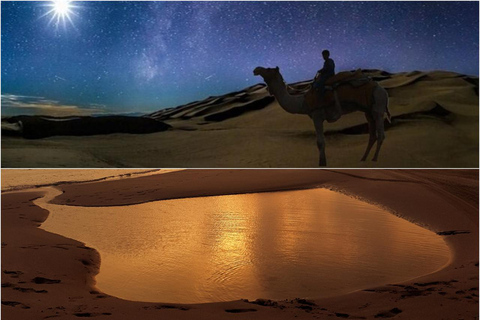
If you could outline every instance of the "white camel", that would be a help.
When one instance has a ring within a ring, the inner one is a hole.
[[[292,95],[288,92],[286,84],[278,68],[268,68],[258,67],[254,69],[254,75],[260,75],[264,80],[268,87],[270,94],[274,96],[282,108],[289,113],[294,114],[304,114],[309,116],[313,121],[316,130],[317,144],[320,153],[319,162],[319,166],[326,166],[325,143],[325,139],[323,129],[323,123],[326,119],[324,109],[320,108],[311,109],[306,105],[305,95]],[[361,106],[351,101],[343,101],[340,93],[339,96],[341,103],[342,115],[356,111],[360,111],[364,112],[369,126],[369,141],[365,152],[360,161],[365,161],[373,146],[377,142],[376,150],[372,160],[377,161],[380,149],[385,138],[384,129],[384,114],[387,113],[387,118],[390,122],[390,114],[388,108],[388,94],[386,90],[376,83],[373,93],[373,103],[369,106]]]

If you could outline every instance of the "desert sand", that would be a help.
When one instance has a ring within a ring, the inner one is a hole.
[[[431,230],[442,236],[451,249],[451,262],[442,270],[405,282],[364,289],[347,295],[324,299],[307,300],[297,297],[281,301],[262,300],[186,305],[126,301],[104,294],[95,288],[95,276],[101,267],[101,258],[94,248],[88,248],[79,242],[37,228],[49,216],[47,211],[35,205],[31,202],[45,193],[41,188],[2,193],[2,318],[7,319],[73,319],[77,317],[102,317],[108,319],[303,319],[343,318],[358,319],[392,318],[399,319],[478,319],[478,170],[212,170],[188,170],[171,173],[107,181],[56,185],[65,193],[54,199],[55,203],[82,206],[99,206],[126,205],[162,199],[321,187],[329,188],[383,207],[394,214]]]
[[[13,170],[2,170],[2,184],[1,188],[2,192],[51,186],[60,184],[69,184],[83,182],[90,182],[99,181],[144,175],[157,174],[161,169],[114,169],[93,171],[89,170],[75,169],[49,169],[46,175],[44,170],[28,169],[17,169]],[[161,170],[162,173],[175,171],[175,169]]]
[[[41,139],[32,139],[3,135],[2,140],[2,168],[112,167],[151,168],[310,168],[318,166],[318,153],[313,123],[307,116],[287,114],[268,93],[264,84],[258,84],[240,91],[213,97],[174,108],[160,110],[146,116],[172,126],[166,131],[143,134],[134,134],[143,131],[138,128],[129,128],[132,134],[118,133],[99,135],[77,136],[83,131],[65,132],[65,124],[58,131],[51,129],[48,134],[71,134],[76,136],[56,135]],[[359,162],[368,141],[368,131],[364,114],[357,112],[343,116],[339,121],[326,125],[326,151],[329,168],[478,168],[479,120],[478,78],[451,72],[440,71],[424,72],[417,71],[392,74],[377,70],[364,70],[365,74],[377,81],[388,91],[390,98],[389,108],[392,114],[392,123],[386,126],[386,137],[378,162]],[[30,135],[41,137],[44,133],[34,132],[49,126],[57,126],[62,121],[51,121],[48,125],[40,117],[30,125],[37,123],[38,127],[26,129]],[[310,81],[290,84],[297,94],[303,94]],[[2,121],[2,127],[10,131],[19,129],[18,125]],[[114,125],[109,123],[113,126],[109,132],[118,132]],[[86,134],[92,134],[94,130],[85,130]],[[93,119],[84,119],[87,124]]]

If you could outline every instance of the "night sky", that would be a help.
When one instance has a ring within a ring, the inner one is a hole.
[[[76,113],[80,111],[113,113],[148,112],[242,89],[262,81],[251,73],[256,66],[272,67],[279,66],[287,82],[311,79],[323,64],[321,50],[329,49],[339,71],[366,68],[382,69],[391,72],[440,69],[478,76],[479,61],[478,2],[194,2],[71,2],[69,18],[55,17],[51,1],[37,2],[1,1],[1,66],[2,114],[55,112]]]

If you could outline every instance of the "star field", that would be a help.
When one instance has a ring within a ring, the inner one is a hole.
[[[187,2],[87,2],[75,1],[71,21],[57,23],[45,15],[50,9],[45,2],[30,2],[4,1],[1,5],[2,113],[7,114],[13,108],[25,107],[23,97],[28,98],[29,107],[35,108],[35,96],[42,104],[60,108],[67,106],[109,112],[148,112],[242,89],[261,81],[251,73],[256,66],[280,67],[285,79],[289,82],[311,79],[323,64],[321,50],[329,49],[336,64],[336,71],[373,68],[393,72],[440,69],[478,76],[478,16],[479,2]]]

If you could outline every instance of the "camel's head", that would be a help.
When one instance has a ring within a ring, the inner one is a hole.
[[[278,78],[280,74],[279,67],[277,66],[276,68],[272,68],[256,67],[252,73],[256,76],[260,75],[263,78],[267,85],[268,92],[272,95],[269,85],[270,86],[271,81]]]
[[[276,68],[272,68],[256,67],[253,72],[254,75],[256,76],[260,75],[261,76],[266,80],[268,81],[268,80],[272,79],[280,73],[278,65]]]
[[[258,66],[260,67],[256,67],[253,71],[254,76],[256,76],[260,75],[264,72],[265,68]]]

